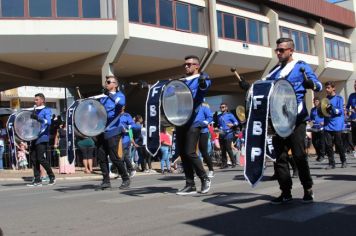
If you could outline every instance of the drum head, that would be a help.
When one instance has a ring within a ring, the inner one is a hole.
[[[178,80],[174,80],[167,83],[164,88],[162,94],[162,106],[163,112],[167,120],[173,125],[177,126],[181,126],[187,123],[192,115],[193,109],[193,98],[190,90],[188,86],[183,82]]]
[[[289,82],[285,80],[279,80],[274,84],[274,88],[271,95],[270,100],[270,115],[272,124],[275,131],[280,137],[287,137],[292,134],[293,130],[294,130],[298,111],[296,96],[293,88]]]
[[[33,111],[29,111],[23,110],[25,111],[20,111],[16,116],[14,123],[14,127],[15,133],[18,137],[19,138],[24,141],[32,141],[37,139],[41,131],[41,123],[36,120],[30,118],[33,113]]]
[[[107,113],[104,106],[98,101],[93,99],[86,99],[81,101],[75,110],[74,115],[74,123],[77,130],[83,135],[89,137],[93,137],[98,135],[104,132],[106,126],[107,120]]]

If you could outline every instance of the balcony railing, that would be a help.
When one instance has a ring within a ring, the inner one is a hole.
[[[80,18],[93,19],[111,19],[115,18],[114,10],[115,2],[114,0],[0,0],[0,18],[8,18],[15,19],[32,18],[41,19],[39,18],[50,19],[56,18],[65,19],[76,19]]]

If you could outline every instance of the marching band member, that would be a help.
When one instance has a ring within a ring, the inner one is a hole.
[[[329,160],[329,165],[326,169],[335,169],[335,163],[333,145],[334,144],[339,153],[340,158],[341,162],[341,168],[346,168],[347,166],[345,152],[342,139],[342,131],[344,128],[344,117],[343,106],[344,102],[342,97],[336,94],[335,89],[335,84],[332,80],[325,83],[325,87],[326,93],[330,103],[326,108],[327,111],[330,115],[330,117],[324,117],[325,142],[326,153]]]
[[[218,116],[218,125],[220,133],[219,137],[219,141],[221,149],[222,155],[222,164],[221,169],[224,169],[228,167],[227,160],[227,152],[229,156],[232,163],[232,168],[236,167],[236,159],[233,153],[232,149],[232,145],[234,138],[234,130],[238,125],[239,124],[237,120],[233,114],[228,111],[228,107],[226,103],[221,103],[220,106],[221,112]]]
[[[320,100],[318,97],[314,97],[313,101],[314,105],[310,112],[310,121],[314,123],[313,124],[311,128],[317,132],[312,132],[312,142],[316,152],[317,156],[317,161],[321,162],[324,160],[325,150],[325,143],[323,127],[324,125],[324,117],[320,115]]]
[[[274,52],[278,55],[279,64],[265,77],[269,80],[285,79],[290,82],[294,89],[297,98],[298,110],[296,126],[292,134],[288,138],[283,138],[275,135],[272,141],[276,155],[276,161],[274,165],[275,170],[281,191],[281,195],[273,200],[272,200],[271,204],[281,204],[292,200],[291,190],[292,188],[292,181],[289,169],[288,160],[288,150],[291,149],[293,157],[297,166],[301,183],[303,185],[304,191],[303,202],[308,203],[313,202],[314,197],[312,189],[313,182],[311,177],[305,149],[306,124],[306,120],[308,116],[304,97],[307,89],[311,89],[315,91],[321,91],[322,85],[319,81],[309,65],[303,61],[297,61],[293,59],[294,43],[292,39],[288,38],[280,38],[276,41],[277,47]]]
[[[194,178],[194,171],[201,180],[201,193],[206,193],[210,190],[211,182],[204,169],[202,162],[200,161],[196,152],[196,148],[200,135],[202,127],[205,123],[203,119],[198,115],[201,108],[204,97],[211,85],[211,82],[207,75],[199,73],[200,64],[199,57],[192,55],[186,57],[184,65],[186,74],[186,78],[182,79],[190,89],[192,93],[194,101],[193,112],[192,116],[189,122],[183,126],[179,127],[176,127],[176,136],[178,151],[179,149],[186,180],[186,184],[184,188],[178,190],[177,195],[188,195],[197,193]]]
[[[42,186],[41,176],[40,171],[41,164],[46,171],[49,177],[49,181],[48,185],[53,185],[56,183],[55,176],[52,170],[46,155],[48,149],[49,135],[49,127],[51,124],[51,118],[52,114],[51,109],[45,106],[45,97],[43,93],[39,93],[35,95],[35,108],[34,112],[31,116],[31,118],[36,120],[41,123],[41,131],[38,138],[31,142],[30,155],[33,165],[34,179],[32,183],[26,186]]]
[[[103,190],[111,187],[109,175],[109,165],[107,157],[108,155],[114,166],[117,167],[119,173],[122,179],[122,183],[119,189],[128,189],[130,185],[130,179],[124,164],[123,158],[118,156],[118,144],[120,139],[123,132],[125,132],[125,128],[120,124],[120,116],[124,106],[125,106],[125,97],[123,93],[119,90],[119,86],[118,79],[113,75],[109,75],[111,76],[106,76],[104,96],[100,99],[100,103],[105,107],[108,116],[107,121],[107,126],[103,134],[98,136],[98,160],[103,177],[103,180],[101,184],[96,190]]]
[[[351,124],[352,139],[354,147],[354,156],[356,153],[356,120],[353,118],[356,117],[355,111],[356,109],[356,92],[353,92],[349,96],[348,101],[346,107],[347,110],[350,111],[351,111],[350,120],[351,118]],[[354,87],[355,91],[356,91],[356,80],[354,83]]]

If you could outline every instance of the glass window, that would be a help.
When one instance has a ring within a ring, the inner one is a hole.
[[[310,52],[312,55],[316,55],[315,42],[314,36],[313,35],[309,35],[309,42],[310,40],[309,44]]]
[[[24,0],[2,0],[1,3],[1,16],[4,17],[23,17],[24,15]]]
[[[225,38],[235,39],[234,28],[234,18],[233,16],[228,14],[224,14],[223,16],[224,22],[224,34]]]
[[[82,0],[83,10],[83,17],[86,18],[99,18],[101,17],[100,10],[100,0]]]
[[[220,12],[217,13],[217,17],[218,33],[218,37],[223,37],[222,26],[222,13]]]
[[[350,46],[349,45],[345,45],[345,60],[349,62],[351,61],[350,52]]]
[[[50,17],[52,16],[51,0],[29,0],[29,15],[32,17]]]
[[[332,54],[331,41],[330,39],[325,39],[326,55],[327,58],[332,58]]]
[[[145,0],[141,2],[142,4],[142,20],[144,23],[151,24],[156,24],[156,1],[154,0]]]
[[[189,23],[189,6],[185,4],[177,3],[176,6],[176,21],[177,29],[189,31],[190,30]]]
[[[60,17],[78,17],[78,1],[76,0],[57,0],[57,16]]]
[[[309,39],[307,34],[305,33],[301,33],[301,39],[302,47],[302,51],[305,53],[310,53],[309,48]]]
[[[281,33],[281,37],[285,38],[289,38],[290,37],[289,33],[289,29],[285,28],[282,28]]]
[[[169,27],[173,28],[173,15],[172,2],[170,1],[164,0],[160,0],[159,4],[160,4],[159,8],[160,14],[160,25],[163,26]]]
[[[246,26],[246,19],[244,18],[236,17],[236,27],[237,35],[237,39],[243,41],[247,41]]]
[[[332,44],[332,52],[333,58],[338,59],[339,57],[339,53],[338,46],[337,42],[333,41]]]
[[[258,43],[258,31],[257,22],[258,21],[249,19],[248,22],[249,38],[249,42],[256,43]]]
[[[295,50],[301,52],[302,50],[301,45],[301,41],[299,36],[299,32],[297,31],[291,31],[292,38],[294,42],[295,46]]]
[[[190,4],[191,14],[191,31],[197,33],[204,33],[204,29],[203,25],[204,19],[204,8],[202,7],[191,5]]]
[[[127,3],[129,3],[129,21],[135,22],[139,22],[139,0],[131,0]]]
[[[339,59],[344,61],[346,60],[345,55],[345,44],[340,42],[338,43],[339,47]]]
[[[264,46],[268,46],[269,44],[268,29],[268,25],[265,23],[259,22],[259,36],[260,34],[259,40],[259,44]]]

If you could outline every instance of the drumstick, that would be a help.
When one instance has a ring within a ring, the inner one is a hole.
[[[81,100],[82,98],[82,96],[80,92],[79,86],[77,86],[76,89],[78,95]]]
[[[243,80],[241,78],[237,72],[236,68],[232,68],[230,69],[233,74],[234,72],[234,74],[239,81],[241,82]]]

